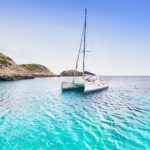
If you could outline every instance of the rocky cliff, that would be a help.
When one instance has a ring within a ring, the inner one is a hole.
[[[47,68],[45,66],[38,64],[21,64],[23,65],[19,65],[36,77],[52,77],[57,76]]]
[[[34,76],[23,68],[19,66],[9,57],[4,55],[5,54],[0,53],[0,81],[18,80],[25,79],[30,79],[34,78]]]
[[[42,65],[38,64],[28,64],[18,65],[9,57],[1,53],[0,54],[0,81],[6,81],[15,80],[28,79],[32,79],[36,77],[50,77],[57,76],[49,70],[49,69]]]
[[[61,72],[60,76],[74,76],[74,74],[75,70],[66,70],[62,72]],[[77,71],[76,74],[76,76],[82,76],[82,72],[81,71]]]

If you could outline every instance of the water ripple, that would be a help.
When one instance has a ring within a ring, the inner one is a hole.
[[[71,150],[86,149],[97,150],[101,149],[104,150],[117,149],[122,150],[126,149],[131,150],[137,149],[138,150],[150,149],[149,142],[150,144],[150,77],[111,77],[113,78],[108,78],[110,83],[110,88],[105,91],[92,93],[84,95],[82,92],[76,91],[61,92],[60,85],[62,80],[70,80],[70,78],[43,78],[32,80],[26,80],[10,82],[0,82],[0,147],[3,149],[59,149],[73,149]]]

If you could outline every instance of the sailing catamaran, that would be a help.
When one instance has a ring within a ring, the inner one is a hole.
[[[87,52],[86,49],[86,35],[87,25],[86,21],[87,15],[87,9],[85,9],[85,17],[84,26],[81,39],[80,46],[77,59],[76,65],[74,73],[74,77],[72,81],[70,82],[62,82],[62,90],[66,90],[82,88],[84,89],[84,93],[86,93],[99,90],[107,89],[109,86],[106,80],[101,80],[94,74],[90,72],[86,71],[85,70],[85,53]],[[79,61],[79,58],[81,53],[83,53],[83,65],[82,70],[83,68],[83,73],[82,78],[75,78],[76,74],[77,74],[77,70]],[[82,43],[83,40],[83,51],[81,51]]]

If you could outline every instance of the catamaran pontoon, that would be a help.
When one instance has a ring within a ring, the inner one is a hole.
[[[94,74],[90,72],[86,71],[85,70],[85,61],[86,45],[86,27],[87,29],[86,21],[87,13],[87,9],[85,9],[85,19],[83,31],[81,39],[81,41],[78,55],[75,69],[74,73],[74,77],[73,81],[69,82],[62,82],[62,90],[66,90],[82,88],[84,89],[84,93],[86,93],[99,90],[107,89],[109,87],[107,81],[105,80],[100,80],[99,77],[98,77]],[[80,55],[82,52],[83,54],[83,73],[82,77],[76,78],[75,77],[77,73],[78,64]],[[83,39],[84,40],[83,45],[83,51],[81,51],[82,43]]]

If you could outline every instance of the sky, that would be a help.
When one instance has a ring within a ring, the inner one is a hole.
[[[0,0],[0,51],[14,60],[17,64],[34,63],[42,64],[49,68],[53,72],[59,74],[62,70],[74,69],[82,32],[84,20],[84,9],[88,8],[87,21],[88,26],[87,31],[87,49],[91,52],[86,54],[86,70],[103,75],[150,75],[150,1],[148,0]],[[81,58],[80,62],[82,62]]]

